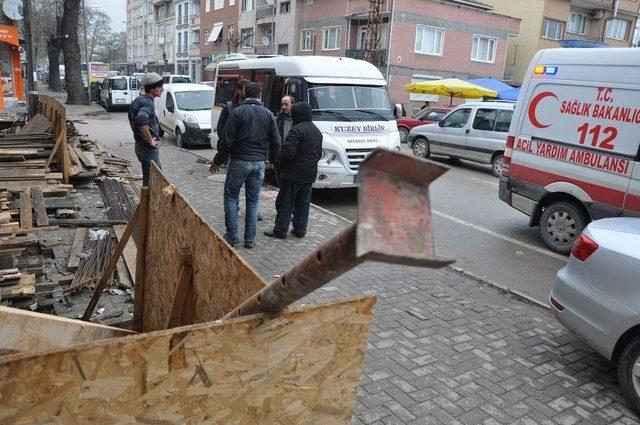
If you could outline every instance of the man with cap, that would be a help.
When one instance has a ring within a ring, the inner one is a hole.
[[[135,144],[135,153],[142,166],[143,178],[143,186],[149,186],[149,181],[150,169],[152,160],[161,168],[159,154],[159,123],[155,112],[154,99],[160,96],[163,91],[163,81],[161,76],[155,72],[146,74],[141,83],[144,88],[145,93],[137,97],[131,105],[128,115],[130,125],[134,134]]]

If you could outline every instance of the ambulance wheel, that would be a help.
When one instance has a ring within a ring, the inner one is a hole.
[[[560,201],[551,204],[545,207],[540,220],[540,228],[541,236],[546,245],[554,251],[563,254],[569,254],[577,237],[580,235],[585,225],[585,219],[581,211],[574,205],[568,202]]]
[[[412,147],[413,154],[418,157],[427,158],[430,156],[430,149],[429,144],[427,140],[423,138],[419,138],[414,141]]]
[[[491,164],[492,169],[491,170],[493,175],[499,178],[501,176],[503,164],[504,155],[502,154],[495,154],[493,158]]]

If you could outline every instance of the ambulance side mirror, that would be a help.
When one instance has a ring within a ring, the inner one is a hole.
[[[397,119],[401,118],[403,115],[403,107],[402,105],[398,103],[399,104],[395,104],[393,109],[394,117]]]

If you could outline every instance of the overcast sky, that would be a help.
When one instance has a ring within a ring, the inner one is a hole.
[[[107,13],[112,18],[112,30],[115,32],[125,31],[127,24],[122,22],[126,20],[126,0],[86,0],[87,4],[97,8]]]

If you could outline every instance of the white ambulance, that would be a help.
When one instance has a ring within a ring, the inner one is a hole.
[[[620,48],[600,49],[551,49],[538,52],[534,58],[520,93],[507,141],[499,192],[500,199],[529,216],[531,226],[539,225],[542,239],[553,251],[568,254],[576,238],[589,221],[606,217],[625,216],[640,216],[640,49]]]
[[[211,122],[215,128],[221,109],[232,98],[238,79],[245,79],[260,83],[263,88],[262,102],[274,113],[279,112],[281,98],[285,95],[293,96],[296,102],[303,101],[310,103],[313,111],[313,121],[323,134],[323,154],[318,167],[318,173],[314,188],[341,188],[358,186],[358,166],[370,152],[379,147],[400,151],[400,137],[396,123],[401,111],[400,105],[392,106],[387,89],[387,83],[380,71],[369,62],[347,58],[312,56],[278,56],[250,57],[240,54],[235,54],[218,63],[211,63],[206,69],[216,71],[215,96]]]

